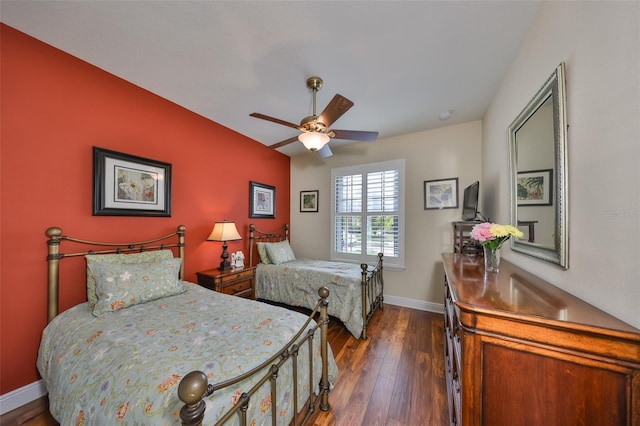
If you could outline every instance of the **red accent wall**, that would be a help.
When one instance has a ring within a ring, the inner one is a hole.
[[[221,244],[205,241],[215,220],[235,220],[241,235],[248,235],[248,223],[256,223],[259,229],[274,229],[290,220],[290,166],[288,157],[250,139],[5,25],[0,23],[1,56],[0,239],[0,373],[2,394],[39,380],[36,361],[41,333],[46,323],[47,274],[45,230],[51,226],[61,227],[64,234],[91,240],[121,241],[142,240],[170,233],[180,224],[186,225],[186,280],[195,281],[195,271],[216,266],[220,260]],[[92,216],[92,146],[104,148],[173,164],[172,218]],[[276,219],[249,219],[249,180],[276,186]],[[61,308],[65,309],[86,300],[83,274],[75,274],[71,280],[65,280],[62,269]],[[242,241],[229,243],[229,251],[248,250],[247,238]]]

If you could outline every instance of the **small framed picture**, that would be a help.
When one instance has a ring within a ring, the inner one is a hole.
[[[250,181],[250,211],[249,218],[275,218],[275,187],[268,185]]]
[[[300,212],[318,212],[318,202],[319,190],[310,190],[308,191],[300,191]]]
[[[171,164],[100,148],[93,146],[93,216],[171,216]]]
[[[424,181],[424,209],[449,209],[458,208],[458,177],[454,178],[443,179]]]
[[[517,177],[517,202],[518,206],[550,206],[553,202],[552,194],[553,188],[552,182],[553,176],[553,169],[547,169],[545,170],[538,170],[518,172]]]

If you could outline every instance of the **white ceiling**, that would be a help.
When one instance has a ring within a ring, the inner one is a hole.
[[[307,77],[318,75],[325,81],[317,97],[318,114],[337,92],[356,103],[333,127],[338,129],[378,131],[383,138],[474,120],[481,119],[507,68],[513,59],[537,11],[540,1],[111,1],[28,1],[1,0],[0,17],[2,22],[266,145],[270,145],[296,135],[294,129],[250,117],[250,113],[257,112],[295,123],[312,113],[311,94],[305,84]],[[307,152],[296,142],[278,150],[291,156]],[[450,110],[455,113],[448,121],[439,121],[439,113]],[[334,140],[330,143],[334,148],[346,142]]]

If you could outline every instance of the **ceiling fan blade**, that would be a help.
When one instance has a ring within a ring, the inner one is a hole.
[[[299,130],[299,125],[282,120],[262,114],[253,112],[255,113],[250,113],[250,116],[279,124]]]
[[[282,147],[294,142],[298,141],[298,137],[296,136],[293,137],[288,139],[287,139],[272,145],[269,145],[268,148],[275,149]]]
[[[339,130],[333,129],[329,132],[333,132],[335,134],[334,138],[346,140],[365,141],[369,142],[377,140],[378,132],[366,131]]]
[[[347,111],[354,105],[354,103],[341,95],[337,94],[334,97],[320,115],[318,121],[322,123],[328,128],[333,123],[337,120]]]
[[[332,156],[333,154],[329,146],[329,144],[325,144],[321,149],[317,151],[318,155],[322,158],[327,158]]]

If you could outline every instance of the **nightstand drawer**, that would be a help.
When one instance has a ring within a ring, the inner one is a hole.
[[[232,269],[222,271],[217,269],[213,269],[196,273],[198,280],[198,284],[211,290],[226,294],[247,298],[253,298],[254,294],[255,266],[239,270]]]
[[[237,283],[225,284],[222,289],[222,293],[232,295],[237,295],[242,292],[253,289],[252,288],[250,279],[245,279],[247,280]]]
[[[253,278],[254,274],[254,269],[252,268],[248,268],[250,269],[246,269],[235,272],[224,276],[223,281],[225,282],[229,282],[234,281],[238,279],[244,279]]]

